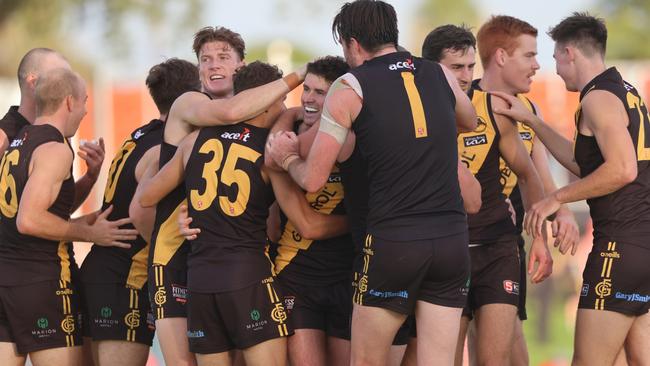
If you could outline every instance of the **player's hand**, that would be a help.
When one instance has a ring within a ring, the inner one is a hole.
[[[86,162],[87,168],[86,175],[94,181],[96,181],[99,175],[105,156],[105,146],[103,138],[99,138],[98,142],[82,140],[79,147],[78,156]]]
[[[188,216],[188,209],[187,205],[183,204],[180,208],[178,216],[178,222],[179,230],[182,236],[184,236],[186,240],[193,240],[197,238],[197,235],[202,231],[198,228],[191,228],[190,223],[192,222],[192,218]]]
[[[553,260],[550,252],[546,244],[546,234],[543,235],[533,239],[530,252],[528,266],[528,273],[531,277],[531,283],[540,283],[552,274]],[[535,263],[537,263],[537,267],[535,270]]]
[[[138,234],[137,230],[133,229],[120,229],[120,226],[133,223],[130,218],[125,218],[113,221],[107,219],[113,209],[112,205],[105,210],[97,215],[95,222],[90,226],[91,230],[91,241],[97,245],[110,247],[112,246],[129,249],[131,245],[122,241],[135,240]]]
[[[560,253],[565,254],[570,250],[572,255],[575,255],[578,247],[580,235],[578,225],[573,214],[569,211],[559,210],[554,221],[552,223],[552,234],[555,239],[554,246],[559,248]]]
[[[299,140],[295,133],[283,131],[280,131],[274,134],[269,135],[265,149],[265,162],[268,158],[272,159],[275,165],[281,167],[287,158],[293,155],[299,156]]]
[[[304,64],[302,65],[294,71],[300,79],[302,82],[305,78],[307,73],[307,64]]]
[[[505,198],[507,199],[505,200],[508,205],[508,209],[510,214],[511,219],[514,225],[516,225],[516,212],[514,208],[510,199],[509,198]]]
[[[523,103],[520,99],[514,96],[501,92],[495,91],[489,93],[500,98],[504,100],[510,107],[507,109],[496,107],[493,110],[494,113],[500,114],[510,118],[516,121],[519,121],[529,126],[531,122],[535,117],[535,116]]]
[[[561,203],[556,199],[553,193],[542,200],[532,205],[532,206],[525,215],[524,223],[524,227],[529,235],[536,237],[542,236],[545,220],[560,209]]]

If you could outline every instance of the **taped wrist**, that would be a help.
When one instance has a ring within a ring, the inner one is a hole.
[[[282,160],[281,166],[283,170],[288,171],[289,169],[289,165],[294,161],[298,159],[299,159],[299,155],[296,153],[292,153],[288,155]]]

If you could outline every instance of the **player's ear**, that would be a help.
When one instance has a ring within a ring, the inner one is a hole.
[[[497,64],[497,65],[502,66],[505,64],[507,55],[507,51],[505,49],[501,48],[497,48],[497,50],[495,52],[494,59]]]
[[[575,61],[576,53],[577,49],[573,47],[569,46],[564,46],[564,50],[563,50],[566,54],[570,62],[574,62]]]
[[[73,108],[73,102],[74,104],[73,96],[71,95],[67,95],[65,99],[66,107],[68,112],[71,112]]]
[[[353,37],[351,38],[349,43],[357,53],[360,53],[362,48],[360,44],[356,38]]]
[[[36,83],[38,79],[38,76],[35,74],[31,72],[29,73],[28,73],[25,79],[26,82],[30,89],[34,90],[35,88]]]

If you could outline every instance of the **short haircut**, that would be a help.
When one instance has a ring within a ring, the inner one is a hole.
[[[483,24],[480,28],[477,34],[477,41],[479,54],[483,67],[487,67],[492,57],[498,48],[503,48],[508,54],[512,54],[517,47],[517,37],[523,34],[529,35],[537,37],[538,33],[537,29],[525,21],[509,16],[502,15],[492,16],[485,24]]]
[[[202,46],[206,43],[222,41],[226,43],[235,50],[241,60],[243,60],[245,56],[245,43],[240,34],[224,27],[212,27],[208,26],[201,29],[194,36],[193,48],[198,60]]]
[[[145,82],[157,108],[161,114],[167,114],[176,98],[186,92],[194,90],[197,91],[201,89],[201,84],[199,78],[198,69],[196,65],[190,62],[176,58],[171,58],[151,68]]]
[[[307,72],[318,76],[324,79],[331,84],[338,78],[349,71],[349,66],[342,57],[335,56],[325,56],[307,64]]]
[[[435,62],[439,62],[442,58],[444,50],[449,49],[456,51],[462,51],[466,52],[470,47],[476,48],[476,40],[470,29],[464,25],[459,26],[448,24],[436,28],[427,35],[422,46],[422,57]]]
[[[603,56],[606,54],[607,30],[604,19],[595,17],[585,12],[574,12],[572,15],[564,19],[557,25],[548,31],[549,36],[557,43],[570,43],[574,45],[579,49],[587,56],[593,56],[595,52]]]
[[[17,73],[18,80],[20,89],[24,88],[28,74],[33,73],[39,74],[42,66],[43,59],[48,55],[54,54],[58,55],[62,58],[64,57],[54,50],[49,48],[34,48],[27,52],[20,61]]]
[[[76,99],[82,98],[82,79],[78,74],[68,69],[62,68],[57,68],[47,72],[39,77],[36,83],[35,92],[36,116],[50,115],[55,112],[59,108],[67,96],[72,96]]]
[[[398,46],[398,33],[396,12],[392,6],[382,1],[374,0],[357,0],[353,2],[344,4],[333,20],[332,29],[333,36],[337,42],[345,41],[347,43],[354,37],[364,49],[369,52],[375,52],[382,46],[388,44]]]
[[[261,86],[279,79],[282,78],[282,72],[277,66],[268,64],[260,61],[255,61],[239,69],[233,78],[233,84],[234,94],[237,94],[245,90]]]

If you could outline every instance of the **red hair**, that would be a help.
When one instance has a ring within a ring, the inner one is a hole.
[[[482,25],[477,34],[477,43],[479,55],[484,69],[488,65],[492,57],[498,48],[502,48],[510,55],[518,47],[517,39],[520,35],[525,34],[537,37],[538,32],[536,28],[524,21],[510,16],[500,15],[490,17],[490,19]]]

